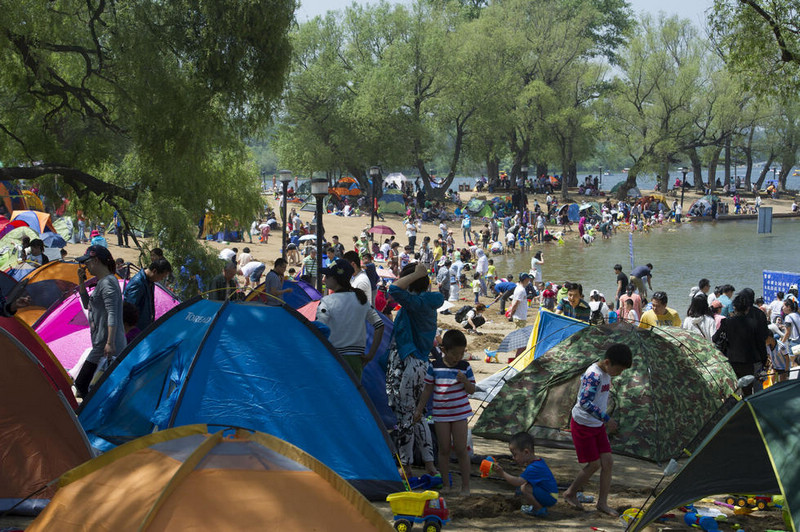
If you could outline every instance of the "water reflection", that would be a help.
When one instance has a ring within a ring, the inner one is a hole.
[[[760,296],[762,289],[762,270],[799,272],[800,264],[797,257],[800,241],[800,219],[774,219],[772,234],[757,235],[757,220],[671,224],[664,229],[634,234],[634,262],[636,266],[650,262],[653,266],[653,289],[666,291],[669,296],[669,306],[675,308],[683,317],[688,306],[688,291],[703,277],[710,279],[712,286],[729,283],[739,289],[750,286]],[[629,244],[627,232],[620,231],[609,240],[596,239],[592,245],[584,245],[579,242],[567,242],[562,246],[555,244],[535,245],[527,252],[503,257],[493,256],[499,276],[512,273],[516,276],[530,268],[530,258],[537,249],[543,250],[544,258],[543,275],[545,281],[553,281],[560,284],[568,280],[582,282],[587,299],[590,289],[598,288],[610,300],[616,284],[613,265],[620,262],[626,275],[630,272]]]

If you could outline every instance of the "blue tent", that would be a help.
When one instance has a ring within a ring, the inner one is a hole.
[[[572,222],[578,222],[580,218],[580,209],[578,204],[574,203],[569,205],[568,210],[568,219]]]
[[[104,374],[81,408],[79,418],[94,448],[104,451],[153,431],[187,424],[204,423],[218,428],[232,426],[267,432],[294,444],[323,462],[373,500],[402,488],[386,431],[371,401],[340,356],[314,326],[289,306],[271,307],[255,303],[218,302],[195,298],[172,309],[127,347],[113,367]]]

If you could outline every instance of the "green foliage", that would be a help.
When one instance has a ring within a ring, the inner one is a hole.
[[[733,74],[740,77],[745,85],[755,93],[789,96],[794,97],[800,87],[800,22],[798,18],[799,3],[795,0],[715,0],[714,7],[709,16],[711,36]]]
[[[7,167],[0,169],[3,179],[34,179],[57,175],[61,193],[74,199],[75,205],[99,211],[118,209],[136,229],[169,227],[164,232],[165,247],[177,247],[185,227],[190,227],[210,203],[217,212],[248,222],[258,209],[258,172],[242,139],[261,130],[270,119],[290,61],[289,26],[293,19],[295,0],[177,0],[166,2],[147,0],[84,1],[58,0],[49,2],[1,2],[4,15],[0,22],[0,149]]]

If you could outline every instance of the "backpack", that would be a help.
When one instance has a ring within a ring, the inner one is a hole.
[[[589,323],[595,325],[601,324],[605,322],[603,315],[600,309],[602,308],[602,304],[595,309],[591,311],[589,319]]]
[[[458,310],[455,314],[455,318],[456,322],[460,323],[465,320],[467,315],[469,311],[473,310],[473,307],[469,305],[465,305]]]

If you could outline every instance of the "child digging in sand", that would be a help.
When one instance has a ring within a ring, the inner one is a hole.
[[[510,484],[518,488],[517,492],[521,495],[524,503],[521,508],[522,513],[538,517],[547,516],[547,508],[556,504],[558,493],[557,483],[551,471],[543,459],[536,456],[534,446],[534,439],[528,432],[520,432],[510,438],[509,447],[512,457],[517,464],[525,468],[521,476],[514,476],[506,473],[500,465],[495,463],[492,469]]]
[[[421,419],[429,398],[433,393],[433,413],[434,427],[439,446],[438,465],[442,479],[449,479],[449,464],[452,448],[457,455],[462,481],[460,495],[469,495],[470,461],[467,445],[467,422],[472,413],[468,395],[475,392],[475,380],[470,364],[463,359],[467,343],[466,336],[459,330],[448,330],[442,337],[441,349],[443,357],[429,365],[427,374],[424,379],[425,385],[414,415],[415,423]]]
[[[619,424],[606,413],[611,381],[611,377],[619,375],[632,366],[632,352],[626,344],[612,344],[606,351],[604,359],[591,365],[583,374],[576,403],[572,410],[571,433],[579,464],[586,464],[569,487],[564,493],[564,498],[569,505],[577,509],[583,509],[578,499],[578,493],[595,472],[600,468],[600,481],[597,506],[598,510],[614,517],[618,516],[617,512],[608,505],[608,498],[611,482],[613,461],[607,431],[612,433],[617,430]]]

